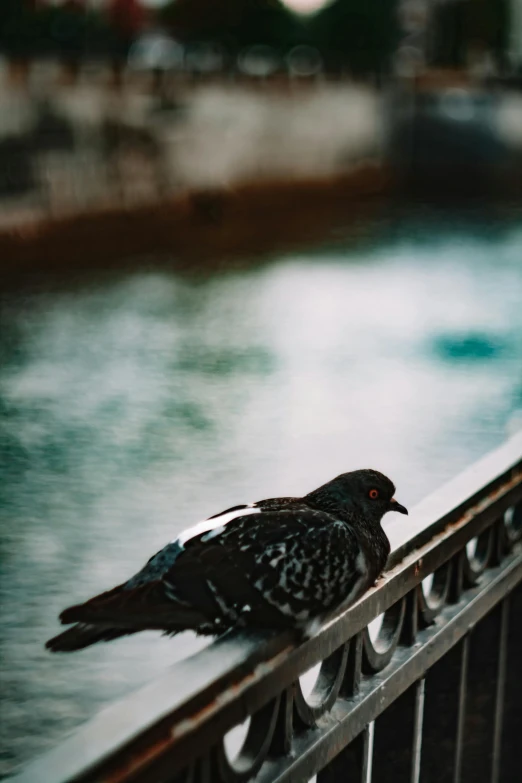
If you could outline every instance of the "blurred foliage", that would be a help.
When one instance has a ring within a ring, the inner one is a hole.
[[[0,43],[4,51],[13,56],[24,56],[32,52],[40,52],[45,35],[46,17],[48,9],[38,7],[34,8],[28,3],[20,2],[20,0],[1,0],[0,5]]]
[[[269,45],[283,52],[297,44],[305,43],[318,47],[332,67],[349,67],[353,72],[360,73],[379,71],[386,67],[397,44],[399,32],[396,14],[397,0],[336,0],[321,11],[308,18],[295,15],[278,0],[178,0],[173,0],[161,11],[161,19],[175,37],[183,41],[210,40],[219,42],[233,53],[254,44]]]
[[[510,0],[473,0],[473,2],[445,4],[435,7],[432,36],[432,59],[434,64],[440,66],[461,67],[466,64],[470,50],[490,51],[501,64],[508,48],[510,17]]]
[[[98,9],[87,6],[83,0],[68,0],[57,6],[48,4],[40,0],[0,0],[0,49],[10,57],[22,59],[34,56],[57,56],[65,60],[78,61],[85,57],[125,56],[134,36],[138,33],[144,18],[139,0],[113,0],[106,8]]]
[[[59,6],[21,0],[0,0],[0,47],[9,57],[22,59],[34,56],[57,55],[65,59],[80,59],[88,49],[88,41],[96,42],[103,49],[107,34],[107,26],[99,13],[87,11],[80,0],[69,0]]]
[[[216,42],[232,55],[252,44],[268,44],[283,53],[300,42],[316,46],[321,52],[327,66],[334,70],[346,68],[356,75],[386,72],[401,36],[397,15],[397,0],[335,0],[313,16],[301,17],[293,13],[279,0],[172,0],[157,11],[157,21],[182,42]],[[145,17],[139,0],[111,0],[106,8],[93,8],[81,0],[68,0],[60,5],[49,5],[43,0],[0,0],[0,48],[12,58],[53,55],[77,61],[84,57],[125,57],[130,44],[144,23]],[[471,0],[467,2],[446,3],[437,5],[431,34],[433,62],[438,65],[460,66],[465,64],[470,48],[492,51],[500,61],[507,47],[509,24],[508,0]]]
[[[177,39],[184,41],[213,41],[219,43],[234,53],[249,45],[258,44],[266,44],[284,50],[298,42],[306,35],[302,21],[278,0],[200,0],[172,0],[160,11],[159,18]]]
[[[327,6],[310,20],[311,36],[315,45],[319,48],[334,67],[349,67],[355,74],[378,73],[386,70],[398,43],[400,35],[397,14],[397,0],[335,0],[332,4]]]

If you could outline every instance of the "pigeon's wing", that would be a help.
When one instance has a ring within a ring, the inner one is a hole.
[[[215,517],[210,526],[185,534],[155,555],[137,575],[127,582],[82,604],[65,609],[60,618],[63,623],[84,623],[124,630],[159,629],[174,632],[191,628],[201,633],[220,633],[240,621],[259,626],[282,627],[303,622],[359,593],[364,579],[364,564],[355,534],[349,526],[327,513],[316,510],[289,498],[282,507],[272,502],[263,507],[252,506]]]
[[[195,605],[225,624],[232,624],[240,618],[249,624],[263,626],[284,626],[303,622],[341,603],[354,599],[367,587],[367,570],[365,560],[354,532],[347,524],[326,513],[292,501],[285,508],[239,517],[222,528],[187,541],[184,550],[163,577],[167,592],[175,599]]]
[[[122,628],[183,630],[189,628],[196,628],[200,625],[208,622],[208,618],[186,602],[176,600],[173,595],[167,593],[162,577],[167,573],[183,550],[183,545],[176,539],[151,557],[144,567],[134,576],[126,582],[112,589],[95,596],[86,602],[69,607],[60,614],[60,620],[63,624],[76,623],[84,623]]]
[[[181,533],[179,537],[154,555],[138,573],[126,582],[83,603],[69,607],[61,613],[60,619],[63,624],[75,623],[92,624],[108,628],[133,629],[156,628],[168,630],[183,630],[189,628],[210,630],[216,618],[216,603],[207,582],[207,570],[219,568],[219,560],[226,554],[222,549],[211,545],[210,540],[236,519],[248,514],[261,515],[256,504],[235,506],[210,518]],[[189,572],[181,567],[186,596],[181,598],[162,578],[171,571],[187,544],[197,542],[203,546],[206,553],[201,562],[189,560]],[[261,501],[273,507],[277,506],[277,500]],[[278,502],[285,504],[292,499],[280,498]],[[84,638],[87,630],[83,628],[82,633]]]
[[[176,600],[166,594],[165,586],[162,580],[155,580],[128,590],[124,584],[98,595],[84,603],[69,607],[60,614],[60,621],[64,624],[77,623],[98,624],[110,627],[140,630],[150,629],[179,631],[197,627],[206,621],[206,617],[194,607]]]

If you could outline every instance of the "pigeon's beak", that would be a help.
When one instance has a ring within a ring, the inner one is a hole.
[[[408,515],[408,510],[402,505],[394,498],[392,498],[389,503],[389,510],[392,511],[398,512],[403,514]]]

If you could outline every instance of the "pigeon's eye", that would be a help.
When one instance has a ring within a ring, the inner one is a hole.
[[[369,492],[369,497],[372,499],[377,499],[379,495],[379,493],[377,489],[371,489]]]

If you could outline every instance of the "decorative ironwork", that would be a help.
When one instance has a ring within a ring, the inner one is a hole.
[[[358,603],[324,623],[314,636],[299,644],[291,634],[229,634],[197,655],[174,666],[162,679],[105,711],[71,739],[14,779],[17,783],[109,783],[278,783],[307,780],[317,774],[318,783],[401,781],[428,783],[444,780],[501,783],[519,781],[519,731],[522,715],[522,433],[488,456],[418,506],[407,524],[394,522],[388,528],[392,550],[385,575]],[[224,735],[250,717],[245,740],[233,759],[226,751]],[[320,670],[311,694],[305,698],[299,677],[320,663]],[[367,625],[382,614],[380,631],[373,640]]]
[[[305,699],[299,681],[294,682],[293,689],[294,708],[297,716],[304,726],[314,726],[319,718],[332,708],[340,692],[344,680],[348,658],[349,648],[349,641],[340,647],[322,663],[317,679],[309,698]]]
[[[436,571],[433,575],[428,589],[422,584],[417,588],[417,592],[420,616],[420,620],[424,623],[424,626],[431,624],[448,601],[450,592],[452,573],[452,562],[449,561]]]
[[[278,697],[262,708],[252,717],[247,735],[235,759],[231,762],[225,749],[223,738],[215,752],[215,768],[219,778],[224,783],[241,783],[252,778],[258,771],[268,755],[276,725],[280,701]]]
[[[380,671],[388,665],[397,647],[402,630],[405,616],[406,600],[403,598],[392,607],[384,614],[381,627],[374,642],[371,638],[368,627],[362,631],[363,643],[363,673],[375,673]]]

